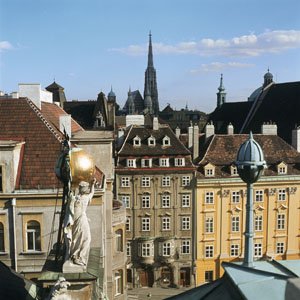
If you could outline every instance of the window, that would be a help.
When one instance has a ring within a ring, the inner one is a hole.
[[[169,187],[170,185],[170,176],[165,176],[163,177],[162,178],[162,186],[165,187]]]
[[[207,271],[205,271],[205,282],[208,283],[212,282],[213,280],[213,271],[211,270]]]
[[[152,136],[151,135],[148,139],[148,146],[151,146],[149,147],[153,146],[152,147],[155,146],[156,142],[155,138]]]
[[[0,192],[3,192],[3,168],[4,167],[0,166]]]
[[[115,232],[115,242],[116,242],[115,246],[115,250],[118,252],[123,252],[123,233],[122,229],[120,229]]]
[[[284,244],[284,242],[277,242],[276,245],[276,253],[279,254],[284,254],[284,247],[285,249]]]
[[[284,189],[279,189],[278,192],[278,200],[281,201],[285,201],[286,199],[286,190]]]
[[[205,195],[205,204],[213,204],[214,202],[214,193],[212,192],[206,192]]]
[[[190,207],[190,194],[183,194],[182,193],[181,198],[182,207]]]
[[[126,224],[125,225],[126,231],[131,231],[131,222],[129,221],[131,221],[130,218],[131,217],[126,217]]]
[[[144,167],[148,167],[146,168],[152,167],[152,159],[151,158],[149,159],[142,159],[141,162],[141,166]]]
[[[258,202],[263,202],[263,190],[256,190],[255,193],[255,201]]]
[[[235,166],[231,166],[231,175],[234,176],[238,175],[237,167]]]
[[[232,191],[232,203],[239,203],[240,201],[240,192],[238,191]]]
[[[205,233],[213,233],[214,229],[214,222],[213,217],[207,217],[205,220]]]
[[[142,195],[142,208],[150,208],[150,195]]]
[[[208,177],[213,177],[214,175],[214,169],[212,168],[206,168],[205,171],[205,176]]]
[[[137,147],[141,146],[141,141],[140,137],[136,136],[133,140],[133,145]]]
[[[0,222],[0,252],[5,252],[5,242],[4,238],[5,240],[4,231],[4,227],[2,222]]]
[[[170,138],[167,136],[164,137],[162,143],[163,141],[163,146],[170,146],[171,145],[170,142]]]
[[[175,166],[185,166],[185,158],[175,158]]]
[[[262,231],[263,229],[263,216],[261,215],[256,215],[254,221],[254,227],[255,231]]]
[[[262,244],[260,243],[255,243],[254,246],[254,257],[262,257]]]
[[[121,270],[117,270],[119,271],[116,271],[114,275],[115,285],[115,296],[119,295],[123,293],[123,271]]]
[[[169,158],[161,158],[160,157],[159,162],[160,167],[169,167]]]
[[[136,168],[136,159],[127,159],[127,167]]]
[[[205,257],[208,258],[213,258],[214,254],[214,246],[212,245],[209,245],[205,246]]]
[[[169,231],[170,229],[170,219],[172,218],[168,217],[162,217],[162,231]]]
[[[129,187],[130,185],[130,178],[128,177],[121,177],[121,187]]]
[[[240,220],[239,216],[232,216],[231,228],[232,232],[238,232],[240,229]]]
[[[184,230],[190,230],[190,217],[188,216],[184,217],[182,217],[181,220],[181,229]]]
[[[182,176],[182,186],[189,186],[190,184],[190,176]]]
[[[171,243],[169,242],[164,242],[162,246],[162,256],[170,256],[171,254]]]
[[[181,254],[190,254],[190,244],[191,244],[190,240],[182,240],[181,245]]]
[[[121,201],[123,204],[125,208],[130,208],[130,196],[128,195],[122,195],[120,201],[121,199]]]
[[[162,208],[169,208],[170,206],[171,199],[169,194],[165,194],[161,196],[162,206]]]
[[[150,243],[143,243],[142,246],[142,253],[141,251],[142,257],[147,257],[151,256],[152,252],[152,244]]]
[[[148,217],[143,217],[142,220],[142,231],[150,231],[150,218]]]
[[[280,230],[284,230],[285,228],[285,214],[278,214],[277,217],[277,229]]]
[[[141,180],[141,186],[144,187],[150,187],[150,177],[142,177]]]
[[[239,255],[239,245],[237,244],[231,244],[230,252],[230,256],[235,257]]]
[[[278,174],[281,175],[287,174],[287,165],[285,163],[281,162],[277,167]]]
[[[126,255],[130,257],[131,255],[131,242],[127,242],[126,245]]]
[[[29,221],[27,224],[26,230],[27,240],[27,250],[30,251],[41,251],[41,235],[40,226],[39,222],[35,221]]]

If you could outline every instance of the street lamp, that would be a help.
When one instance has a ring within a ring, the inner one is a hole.
[[[245,252],[243,265],[250,267],[254,267],[253,260],[253,239],[254,235],[253,224],[253,185],[259,178],[263,172],[264,168],[266,168],[266,161],[265,163],[263,152],[260,146],[253,138],[252,132],[250,132],[248,140],[243,143],[240,147],[237,155],[237,159],[235,163],[237,167],[238,173],[241,178],[247,185],[247,193],[246,216],[245,246]]]

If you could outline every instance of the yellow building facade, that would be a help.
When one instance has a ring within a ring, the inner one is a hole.
[[[199,164],[196,191],[196,256],[196,281],[198,285],[220,278],[223,274],[221,263],[225,261],[242,261],[244,256],[244,238],[246,214],[246,185],[239,177],[233,163],[240,144],[246,139],[246,135],[216,136],[211,141],[204,156]],[[255,137],[263,149],[268,166],[264,174],[254,186],[253,198],[254,202],[254,260],[267,259],[283,260],[300,258],[299,245],[299,238],[300,220],[299,216],[300,198],[300,176],[298,168],[299,153],[276,136],[266,136],[260,135]],[[278,153],[277,147],[284,149],[286,153]],[[230,145],[227,150],[226,145]]]

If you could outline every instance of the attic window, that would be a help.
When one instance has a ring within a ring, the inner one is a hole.
[[[159,162],[160,167],[169,167],[169,158],[161,158],[160,157]]]
[[[141,162],[141,166],[144,167],[152,167],[152,159],[151,158],[149,159],[142,159]]]
[[[175,166],[185,166],[185,158],[175,158]]]
[[[136,136],[135,137],[133,140],[133,144],[136,148],[137,147],[141,146],[141,141],[140,137]]]
[[[136,168],[136,159],[127,159],[127,167]]]
[[[238,175],[237,167],[233,165],[231,167],[231,176],[235,176]]]
[[[148,139],[148,146],[155,146],[156,142],[155,138],[152,136],[151,135]]]
[[[167,136],[166,135],[163,139],[163,146],[170,146],[171,145],[170,140],[171,139]]]
[[[277,167],[278,175],[282,175],[287,174],[287,165],[283,162],[281,162]]]
[[[214,177],[215,175],[215,166],[209,163],[204,167],[205,178],[206,177]]]

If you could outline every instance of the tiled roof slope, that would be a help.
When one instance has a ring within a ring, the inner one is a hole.
[[[271,85],[265,94],[255,104],[256,106],[251,115],[248,117],[249,121],[245,124],[243,132],[248,133],[250,129],[255,133],[260,132],[261,125],[266,122],[270,122],[271,121],[276,123],[278,128],[278,135],[288,142],[291,142],[291,133],[295,126],[300,124],[300,117],[299,113],[300,109],[300,81],[296,82],[290,82]]]
[[[190,155],[190,153],[182,143],[178,140],[176,136],[173,132],[168,126],[160,127],[159,130],[154,130],[151,128],[135,126],[132,126],[120,151],[119,152],[119,156],[150,156],[173,155]],[[151,135],[155,138],[157,144],[153,147],[148,147],[148,139]],[[137,136],[141,138],[141,147],[133,147],[133,139]],[[171,146],[163,146],[162,141],[165,136],[169,136]]]
[[[212,138],[204,155],[199,163],[199,176],[203,176],[203,168],[208,162],[216,166],[216,177],[230,177],[230,167],[236,159],[239,148],[242,143],[248,139],[248,135],[244,134],[236,134],[234,135],[216,135]],[[277,175],[276,165],[283,161],[288,165],[288,174],[300,174],[300,154],[291,146],[278,136],[274,135],[264,135],[258,134],[253,137],[259,144],[263,151],[268,167],[263,174],[267,176]]]
[[[67,113],[61,108],[55,104],[50,103],[42,102],[41,106],[43,115],[45,116],[48,121],[50,121],[59,131],[59,116],[62,115],[67,115]],[[83,129],[75,120],[71,118],[71,129],[72,133],[75,132],[77,132],[83,130]]]
[[[63,138],[62,133],[55,127],[58,123],[58,119],[60,108],[53,104],[42,104],[42,112],[29,99],[25,98],[11,99],[13,98],[2,98],[0,101],[0,140],[20,140],[25,141],[23,157],[21,164],[22,167],[19,176],[19,184],[15,189],[44,189],[57,187],[60,184],[55,175],[54,170],[56,162],[61,150],[61,142]],[[97,171],[96,177],[98,181],[103,177],[101,171]],[[72,127],[79,129],[81,128],[73,122]],[[46,109],[44,114],[43,109]]]

